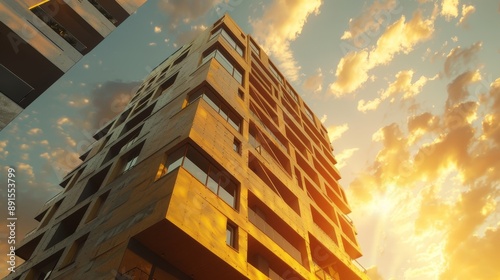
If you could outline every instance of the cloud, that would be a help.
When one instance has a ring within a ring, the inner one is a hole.
[[[167,1],[159,1],[159,6],[160,10],[164,12],[168,21],[167,25],[170,30],[175,30],[181,23],[188,24],[195,20],[196,20],[203,16],[212,8],[219,3],[223,1],[221,0],[198,1],[194,0],[171,0]]]
[[[151,42],[147,44],[149,45],[147,46],[155,46],[158,44],[155,42]]]
[[[453,18],[456,18],[458,15],[458,11],[459,1],[457,0],[442,0],[441,5],[441,13],[440,11],[441,16],[445,17],[447,21],[449,21]]]
[[[72,100],[68,101],[68,105],[72,107],[79,108],[86,106],[89,104],[89,99],[87,98],[81,98],[77,100]]]
[[[154,29],[154,33],[161,33],[162,29],[160,26],[155,26]]]
[[[346,40],[351,40],[356,47],[361,47],[366,44],[364,36],[366,32],[367,33],[371,34],[379,31],[380,27],[387,24],[390,19],[390,15],[389,12],[392,12],[398,6],[399,2],[395,0],[387,0],[383,1],[375,1],[357,17],[349,19],[349,29],[342,35],[341,39]]]
[[[459,246],[448,258],[448,264],[440,276],[440,279],[500,279],[500,272],[497,268],[498,252],[497,248],[500,248],[500,229],[498,228],[490,228],[485,232],[484,236],[470,236],[463,240]]]
[[[466,22],[469,16],[475,12],[475,7],[471,5],[464,5],[466,4],[462,5],[462,15],[457,24],[458,25],[462,25],[462,26],[466,25]]]
[[[28,144],[24,143],[20,145],[19,148],[19,149],[24,151],[30,149],[30,146]]]
[[[340,169],[346,165],[347,161],[355,152],[359,150],[359,148],[352,148],[348,149],[345,149],[336,155],[336,157],[335,157],[338,163],[337,163],[336,167]]]
[[[96,130],[100,128],[113,118],[125,108],[131,98],[135,93],[140,83],[137,82],[108,81],[101,86],[94,88],[90,94],[89,100],[92,102],[92,110],[82,109],[82,113],[85,117],[85,119],[88,123],[88,128],[92,133]]]
[[[280,68],[286,77],[292,81],[296,81],[299,76],[300,67],[294,57],[290,47],[290,42],[294,41],[300,34],[306,22],[308,17],[312,14],[316,15],[320,13],[321,0],[314,0],[310,1],[306,0],[288,1],[280,0],[274,2],[267,7],[262,17],[258,19],[251,19],[250,22],[253,28],[253,33],[256,39],[262,46],[268,55],[273,56],[278,63]]]
[[[326,121],[328,116],[325,114],[321,117],[320,122],[324,124]]]
[[[4,141],[0,141],[0,158],[5,159],[7,157],[8,153],[9,152],[5,149],[7,146],[9,141],[7,140],[2,140]]]
[[[189,31],[186,31],[179,35],[178,36],[176,40],[176,43],[183,45],[193,40],[201,34],[207,28],[204,24],[201,24],[197,25],[193,25],[191,26]]]
[[[310,76],[305,80],[303,84],[303,88],[308,91],[311,91],[315,93],[321,92],[323,87],[323,76],[321,68],[316,69],[316,73]]]
[[[412,84],[413,74],[414,76],[414,70],[405,70],[398,72],[395,76],[396,80],[388,86],[388,88],[381,94],[381,98],[384,99],[390,98],[399,93],[403,93],[403,99],[407,99],[416,95],[421,91],[422,87],[426,84],[429,79],[424,76],[420,76],[419,79]],[[430,79],[435,79],[437,76],[435,77]]]
[[[340,138],[349,128],[348,124],[346,123],[343,124],[338,126],[331,126],[327,128],[327,131],[329,136],[330,142],[332,142]]]
[[[448,78],[453,76],[462,71],[470,68],[472,64],[476,61],[477,55],[482,48],[482,42],[476,42],[468,48],[463,49],[459,46],[452,49],[448,54],[445,61],[444,66],[444,72]]]
[[[71,120],[67,117],[60,117],[57,121],[58,126],[61,126],[67,124],[72,124]]]
[[[17,172],[21,172],[29,176],[29,179],[33,179],[34,177],[33,167],[29,164],[25,163],[22,163],[18,162],[17,165]]]
[[[40,158],[47,160],[43,168],[45,170],[50,170],[55,173],[58,178],[60,179],[69,172],[73,170],[77,166],[82,162],[79,158],[79,154],[70,149],[56,148],[57,149],[52,149],[48,152],[40,154]]]
[[[378,271],[378,268],[375,266],[373,266],[366,269],[366,274],[368,275],[369,279],[374,280],[384,280],[384,279],[380,274]]]
[[[448,86],[448,98],[446,104],[448,108],[452,107],[465,100],[469,95],[468,86],[481,81],[481,73],[477,70],[475,71],[468,71],[461,74],[454,79]]]
[[[366,100],[362,99],[358,101],[357,110],[361,112],[365,113],[368,111],[376,110],[380,104],[381,103],[381,99],[379,98],[375,98],[375,99],[368,101],[364,101]]]
[[[367,101],[363,99],[359,100],[357,108],[360,112],[367,113],[365,112],[376,110],[383,100],[390,99],[392,103],[395,98],[401,95],[400,98],[404,100],[407,99],[412,98],[421,92],[424,85],[430,80],[436,79],[439,75],[429,78],[424,76],[420,76],[418,80],[412,83],[414,72],[413,70],[402,70],[395,75],[395,82],[389,83],[387,88],[379,93],[379,97],[372,100]]]
[[[356,90],[357,89],[368,80],[368,71],[371,69],[368,63],[368,57],[369,53],[365,51],[361,51],[359,52],[351,52],[342,58],[337,66],[337,69],[335,75],[337,79],[334,83],[330,84],[329,89],[335,96],[340,97]]]
[[[34,136],[32,135],[37,135],[42,134],[42,130],[39,128],[33,128],[29,130],[28,129],[27,134]]]
[[[329,87],[331,93],[338,97],[351,93],[358,89],[368,80],[369,76],[368,72],[378,66],[387,64],[393,60],[394,56],[400,53],[407,54],[411,52],[416,44],[429,40],[432,36],[434,32],[434,16],[427,18],[423,18],[422,13],[419,9],[407,23],[404,15],[398,20],[389,26],[379,38],[375,46],[358,51],[349,52],[340,60],[335,73],[336,79]]]

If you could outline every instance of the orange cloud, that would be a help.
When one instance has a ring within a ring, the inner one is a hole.
[[[462,15],[457,25],[462,25],[462,26],[466,25],[466,22],[469,16],[475,12],[475,7],[471,5],[464,5],[466,4],[462,5]]]
[[[452,49],[448,54],[444,66],[444,73],[449,77],[456,75],[456,73],[472,68],[472,63],[476,60],[478,52],[482,49],[482,42],[477,42],[470,47],[463,49],[459,46]]]
[[[265,9],[264,15],[260,18],[255,20],[251,20],[251,24],[253,28],[253,33],[256,39],[262,46],[268,54],[273,56],[279,64],[279,67],[285,76],[292,81],[296,81],[299,76],[300,67],[297,63],[290,48],[290,42],[295,40],[300,34],[308,18],[311,14],[319,14],[322,1],[320,0],[306,1],[308,0],[286,1],[281,0],[273,2],[270,6]]]
[[[349,128],[349,127],[347,123],[344,123],[344,124],[337,126],[331,126],[327,128],[327,130],[329,137],[330,142],[332,142],[340,138]]]
[[[362,35],[365,33],[369,33],[371,34],[378,31],[382,25],[386,24],[391,18],[391,13],[401,12],[401,9],[397,7],[399,3],[395,0],[387,0],[382,2],[376,1],[374,2],[357,17],[349,19],[349,30],[345,31],[341,38],[345,40],[348,39],[353,41],[356,47],[361,47],[367,42],[358,40],[358,37],[361,37],[361,40],[365,40]],[[398,11],[392,11],[396,9]]]
[[[321,68],[316,69],[316,73],[312,75],[305,80],[303,84],[303,87],[305,90],[315,92],[313,93],[321,92],[323,87],[323,76]]]
[[[355,152],[359,150],[359,148],[349,148],[351,149],[346,149],[337,154],[335,157],[338,163],[337,163],[336,167],[339,169],[345,166],[347,161]]]
[[[377,66],[384,65],[393,60],[394,56],[400,53],[407,54],[411,52],[416,44],[430,39],[434,32],[434,23],[435,17],[423,18],[421,11],[417,11],[407,23],[404,15],[398,20],[389,26],[377,41],[376,45],[371,48],[348,53],[340,60],[335,73],[337,79],[329,86],[330,92],[337,96],[342,96],[353,92],[362,86],[369,78],[368,72]]]

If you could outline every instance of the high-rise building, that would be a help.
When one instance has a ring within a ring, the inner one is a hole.
[[[96,142],[81,157],[83,162],[65,177],[61,184],[63,191],[47,202],[36,218],[40,223],[16,250],[17,255],[26,260],[8,279],[296,279],[368,279],[363,270],[355,261],[361,254],[353,224],[347,215],[350,211],[344,191],[338,182],[340,177],[325,128],[252,38],[245,35],[227,14],[189,44],[181,47],[151,72],[123,112],[94,135]]]
[[[107,36],[132,13],[146,1],[143,0],[1,0],[0,6],[0,130],[3,128],[75,64],[79,60]]]

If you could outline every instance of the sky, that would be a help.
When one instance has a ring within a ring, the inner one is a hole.
[[[64,175],[80,163],[78,158],[93,141],[92,136],[95,131],[122,110],[144,77],[175,50],[204,30],[226,12],[247,32],[254,37],[327,128],[342,177],[340,183],[346,190],[363,255],[359,260],[373,279],[500,279],[500,228],[500,80],[499,1],[431,0],[405,1],[395,0],[358,1],[336,0],[276,0],[254,1],[232,0],[189,1],[150,0],[135,13],[0,132],[0,179],[6,182],[7,166],[16,167],[18,223],[17,234],[20,238],[38,224],[33,218],[45,202],[63,189],[57,185]],[[5,252],[6,228],[2,226],[0,249]],[[0,276],[6,272],[6,264],[2,260]],[[1,199],[6,201],[6,191],[2,188]],[[6,211],[1,210],[0,218],[5,221]]]

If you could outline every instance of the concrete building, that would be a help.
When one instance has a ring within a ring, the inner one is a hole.
[[[18,0],[1,0],[0,6],[0,130],[3,128],[75,64],[79,60],[107,36],[132,13],[146,1],[143,0]]]
[[[67,175],[61,184],[63,191],[47,202],[36,218],[41,223],[25,239],[16,251],[18,257],[28,260],[6,279],[289,279],[367,279],[363,269],[355,261],[361,254],[353,224],[347,215],[350,211],[344,191],[338,182],[340,177],[325,128],[252,38],[242,32],[227,14],[195,40],[179,49],[151,72],[124,111],[95,134],[96,142],[81,157],[83,163]]]

